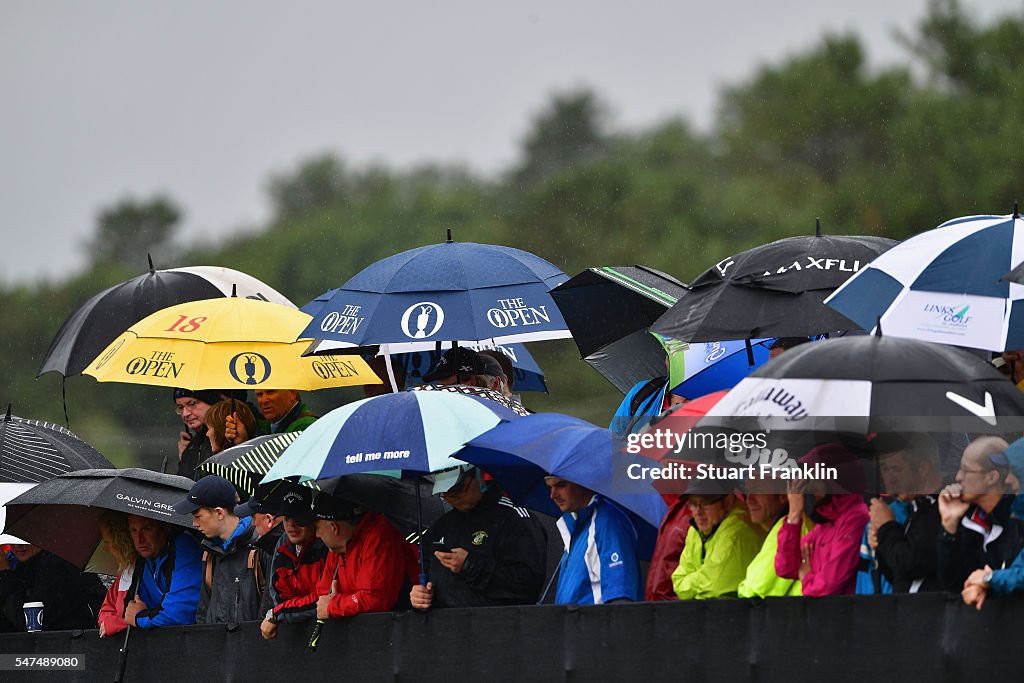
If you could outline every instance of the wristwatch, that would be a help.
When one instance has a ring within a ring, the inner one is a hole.
[[[982,577],[982,581],[985,585],[989,585],[993,576],[993,571],[990,570],[985,572]]]

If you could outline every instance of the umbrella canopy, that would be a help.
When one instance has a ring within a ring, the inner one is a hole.
[[[629,513],[638,531],[640,557],[650,557],[658,527],[668,508],[653,486],[645,493],[623,493],[627,455],[619,452],[622,444],[610,431],[569,416],[551,413],[532,415],[496,427],[469,442],[456,456],[489,472],[516,503],[557,517],[562,514],[552,501],[544,477],[548,474],[559,476],[585,487],[610,500]]]
[[[498,404],[519,416],[525,416],[531,413],[519,402],[507,397],[501,393],[488,388],[458,384],[452,385],[442,385],[426,384],[413,388],[412,391],[429,391],[454,393],[482,398]]]
[[[184,303],[158,311],[135,324],[111,343],[83,372],[99,380],[194,389],[282,389],[311,390],[332,387],[380,383],[380,379],[358,355],[307,357],[302,356],[310,341],[295,340],[311,318],[308,314],[278,304],[235,297],[226,297]]]
[[[680,342],[658,335],[653,335],[661,342],[669,359],[669,385],[673,394],[692,399],[735,386],[738,382],[769,360],[770,345],[773,339],[751,339],[749,355],[745,341],[737,341],[692,343]]]
[[[699,276],[680,300],[651,327],[652,331],[683,341],[713,341],[824,334],[851,329],[853,323],[833,309],[822,305],[822,301],[837,287],[897,242],[886,238],[862,236],[826,236],[818,235],[786,238],[723,259]]]
[[[532,391],[547,392],[543,371],[523,344],[511,344],[500,346],[476,342],[459,342],[460,346],[477,351],[492,349],[500,351],[508,358],[512,365],[514,376],[512,380],[515,391]],[[437,363],[444,351],[452,347],[450,342],[444,342],[438,350],[400,354],[397,361],[403,368],[408,386],[421,384],[423,375],[427,374]]]
[[[1024,412],[1024,394],[988,363],[963,349],[892,337],[855,336],[806,344],[788,351],[744,379],[708,412],[708,416],[725,416],[769,418],[773,429],[809,429],[815,418],[835,419],[863,434],[869,431],[951,431],[988,433],[1020,429]]]
[[[551,295],[561,312],[584,359],[621,391],[625,394],[637,382],[664,374],[664,352],[646,330],[686,292],[686,285],[671,276],[648,267],[637,266],[591,267],[552,290]]]
[[[995,351],[1024,349],[1024,286],[1002,280],[1013,265],[1024,259],[1024,219],[1015,214],[1003,216],[973,216],[955,219],[913,237],[881,255],[826,299],[828,305],[865,329],[873,329],[879,319],[885,335]]]
[[[112,464],[96,450],[64,427],[51,423],[12,416],[10,404],[0,426],[0,482],[31,483],[41,482],[71,471],[95,468],[113,468]]]
[[[401,344],[390,352],[433,350],[437,341],[489,341],[494,344],[563,338],[570,336],[562,317],[547,291],[568,277],[554,265],[530,253],[505,246],[451,242],[421,247],[391,256],[369,266],[335,290],[326,293],[303,308],[314,316],[301,336],[338,341],[354,346]]]
[[[264,300],[295,308],[294,304],[267,284],[247,274],[227,268],[207,266],[154,270],[151,261],[149,272],[100,292],[85,302],[66,319],[52,341],[39,370],[39,374],[54,370],[65,376],[80,374],[111,342],[132,325],[149,315],[167,307],[184,302],[231,295],[234,290],[239,297]]]
[[[64,474],[39,484],[6,504],[7,517],[4,531],[56,554],[80,568],[107,573],[116,573],[109,556],[96,553],[101,541],[97,520],[105,509],[144,517],[192,529],[192,516],[177,514],[171,506],[188,492],[194,482],[184,477],[164,474],[136,468],[123,469],[90,469]],[[90,563],[91,558],[102,561]]]
[[[277,461],[284,450],[297,439],[301,432],[287,432],[278,434],[261,435],[217,453],[201,463],[197,469],[226,478],[240,490],[252,495],[256,490],[256,485]]]
[[[518,419],[518,415],[490,400],[450,392],[413,391],[378,396],[345,405],[329,412],[304,430],[266,474],[263,483],[279,479],[316,480],[350,474],[391,470],[417,474],[425,474],[464,464],[449,457],[468,441],[503,421]]]

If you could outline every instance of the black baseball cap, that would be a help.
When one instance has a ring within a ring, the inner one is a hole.
[[[483,359],[487,358],[466,347],[456,347],[445,352],[434,367],[422,377],[424,382],[432,382],[455,375],[468,375],[493,374],[493,370],[488,370],[488,366]],[[503,374],[497,361],[489,358],[498,369],[498,375]]]
[[[324,493],[320,493],[314,499],[312,505],[312,514],[317,519],[351,521],[361,516],[366,511],[363,507],[351,501],[346,500]]]
[[[238,496],[233,484],[226,479],[216,475],[207,475],[194,484],[186,497],[180,500],[173,505],[174,510],[180,514],[190,514],[202,507],[214,507],[233,508],[238,502]]]
[[[316,519],[312,509],[313,495],[313,490],[298,487],[285,493],[280,503],[277,507],[277,514],[293,518],[300,526],[307,526],[313,524]]]

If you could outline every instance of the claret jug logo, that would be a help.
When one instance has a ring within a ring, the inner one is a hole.
[[[256,385],[261,384],[267,380],[271,373],[271,363],[265,356],[254,352],[243,352],[236,355],[229,360],[228,367],[230,374],[237,382],[247,385]]]
[[[401,320],[401,329],[407,337],[415,339],[423,339],[431,337],[439,331],[444,321],[444,311],[438,304],[428,301],[423,301],[412,305],[404,311]]]

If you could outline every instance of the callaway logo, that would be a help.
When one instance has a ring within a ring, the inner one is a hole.
[[[995,414],[993,397],[989,392],[985,392],[985,403],[982,405],[954,392],[946,392],[945,396],[949,400],[993,426],[997,425],[997,420]]]
[[[445,315],[443,310],[438,304],[428,301],[415,303],[405,310],[401,318],[400,325],[403,332],[407,337],[417,339],[429,338],[438,332],[443,324]]]
[[[304,502],[305,498],[301,494],[294,492],[288,492],[283,498],[283,502],[286,503]]]

